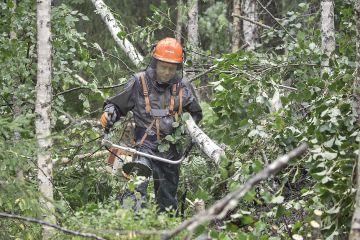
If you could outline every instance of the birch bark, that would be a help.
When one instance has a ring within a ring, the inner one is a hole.
[[[240,45],[241,27],[241,22],[239,18],[238,17],[234,17],[234,15],[241,15],[241,0],[233,0],[233,18],[232,37],[232,51],[233,53],[239,50],[241,43]]]
[[[222,149],[213,142],[196,124],[190,115],[191,114],[185,113],[187,116],[188,120],[186,120],[186,124],[187,130],[192,139],[195,141],[203,152],[218,165],[219,164],[222,157],[225,157],[225,153],[223,149]]]
[[[322,46],[322,50],[326,57],[322,62],[323,70],[322,68],[322,73],[326,72],[330,73],[329,62],[329,60],[331,56],[335,49],[335,37],[334,16],[334,4],[333,0],[322,0],[321,3],[321,32]]]
[[[243,28],[244,38],[245,42],[249,44],[247,48],[247,50],[254,50],[257,39],[257,25],[252,23],[248,21],[243,21]],[[243,8],[243,15],[248,18],[254,21],[257,21],[258,17],[257,8],[257,4],[256,0],[244,0],[242,10]]]
[[[141,64],[143,60],[143,56],[140,54],[129,40],[125,38],[124,39],[120,39],[117,35],[121,30],[120,26],[119,25],[114,17],[105,4],[102,0],[91,0],[95,7],[97,11],[100,15],[102,19],[103,20],[110,31],[111,34],[117,44],[129,57],[134,64],[135,65],[139,67]]]
[[[50,137],[51,131],[50,127],[51,101],[52,94],[51,77],[51,24],[50,20],[51,0],[44,0],[40,1],[37,1],[37,53],[38,57],[37,70],[36,100],[35,111],[35,120],[36,134],[38,145],[37,161],[39,189],[41,194],[40,203],[41,201],[48,214],[45,218],[47,222],[55,223],[53,199],[52,170],[52,164],[50,151],[52,146],[52,141]],[[51,239],[54,233],[54,229],[44,226],[43,229],[43,239]]]
[[[194,50],[198,50],[199,46],[198,26],[198,0],[188,0],[188,6],[189,10],[188,15],[188,39],[189,43]],[[195,63],[199,58],[198,54],[194,53],[193,54],[193,59]]]
[[[177,0],[177,19],[175,35],[176,40],[181,43],[182,30],[182,26],[183,8],[183,4],[182,0]]]

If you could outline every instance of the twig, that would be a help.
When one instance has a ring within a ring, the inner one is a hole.
[[[10,214],[2,212],[0,212],[0,217],[16,219],[24,221],[31,222],[47,226],[51,227],[70,234],[83,237],[92,238],[99,240],[107,240],[103,238],[91,233],[87,233],[79,232],[67,229],[57,225],[40,220],[32,218],[20,216],[18,215]]]
[[[218,64],[216,64],[212,66],[207,70],[195,76],[188,81],[191,82],[202,76],[207,74],[208,73],[212,71],[218,67]],[[245,48],[250,44],[248,43],[246,43],[240,47],[239,50],[243,50]]]
[[[271,29],[273,28],[269,26],[253,20],[244,16],[235,14],[232,14],[233,17],[236,17],[252,23],[267,29]]]
[[[61,92],[54,95],[54,98],[61,95],[71,92],[78,90],[87,89],[91,89],[90,87],[84,86],[80,86],[82,87],[77,87]],[[120,83],[122,84],[118,84],[109,86],[97,87],[97,89],[109,89],[113,88],[120,87],[126,84],[127,83]]]
[[[175,236],[185,229],[190,232],[197,228],[197,227],[205,222],[210,221],[214,219],[221,219],[225,217],[229,211],[233,210],[237,206],[240,199],[252,188],[261,181],[267,179],[271,175],[275,174],[285,167],[290,160],[302,154],[308,149],[308,145],[305,143],[300,146],[287,154],[279,158],[263,169],[263,170],[252,177],[244,184],[242,185],[233,192],[227,195],[205,211],[194,216],[181,224],[173,230],[162,236],[162,239],[169,239]]]
[[[261,2],[262,1],[256,0],[263,9],[276,21],[287,34],[291,37],[294,42],[296,42],[296,40],[288,31],[273,15]]]

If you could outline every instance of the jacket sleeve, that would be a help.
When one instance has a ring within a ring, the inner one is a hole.
[[[198,102],[198,100],[196,96],[195,91],[192,85],[188,80],[184,79],[183,82],[184,87],[183,90],[183,108],[185,112],[189,112],[190,114],[193,118],[196,123],[199,123],[203,116],[202,114],[202,110]]]
[[[135,77],[132,77],[127,83],[122,91],[116,95],[104,101],[104,109],[105,109],[107,105],[112,104],[114,105],[118,114],[117,119],[115,120],[119,120],[120,116],[124,116],[135,107],[135,97],[136,81]]]

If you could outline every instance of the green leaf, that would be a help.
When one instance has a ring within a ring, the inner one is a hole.
[[[334,153],[326,151],[326,153],[325,151],[323,155],[324,157],[324,158],[328,160],[332,160],[336,158],[337,157],[337,153]]]
[[[169,144],[160,144],[158,147],[159,152],[167,152],[169,150],[170,146]]]
[[[126,37],[127,33],[125,31],[121,31],[117,33],[117,36],[122,40],[124,40]]]
[[[271,202],[272,203],[276,204],[280,204],[284,202],[284,197],[282,196],[278,196],[274,198],[273,198]]]
[[[173,136],[171,135],[167,135],[165,138],[166,140],[173,143],[174,141],[175,143],[175,140]]]
[[[241,219],[241,222],[244,224],[250,224],[255,221],[253,219],[251,216],[245,215],[247,216],[243,216]]]

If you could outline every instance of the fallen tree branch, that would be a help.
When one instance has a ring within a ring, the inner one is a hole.
[[[274,175],[287,165],[288,161],[302,154],[308,149],[308,145],[305,143],[283,156],[280,157],[254,176],[250,178],[247,182],[242,185],[233,192],[230,193],[220,200],[215,203],[215,204],[205,211],[194,216],[192,218],[185,221],[173,230],[168,232],[167,234],[162,235],[162,239],[166,240],[171,238],[175,236],[185,229],[190,233],[194,231],[197,227],[206,222],[215,219],[221,219],[225,217],[229,211],[233,210],[237,206],[240,199],[251,189],[258,183],[263,180],[267,179],[270,175]]]
[[[21,216],[17,215],[0,212],[0,217],[4,218],[8,218],[20,220],[30,222],[39,224],[54,228],[58,230],[62,231],[66,233],[74,235],[88,238],[92,238],[98,240],[107,240],[103,238],[96,235],[92,233],[87,233],[79,232],[67,229],[57,225],[50,223],[37,219],[26,217]]]
[[[244,16],[239,15],[235,14],[232,14],[233,17],[236,17],[252,23],[260,26],[267,29],[271,29],[273,28],[269,26],[253,20]]]
[[[126,53],[131,60],[136,66],[140,66],[143,60],[143,56],[139,53],[129,40],[125,38],[124,39],[120,39],[117,34],[121,32],[122,32],[119,26],[119,25],[113,15],[109,10],[108,8],[102,0],[91,0],[100,15],[102,19],[105,23],[118,46]]]
[[[77,87],[61,92],[60,92],[54,95],[54,98],[58,96],[62,95],[75,91],[85,89],[90,89],[90,90],[93,88],[86,86],[79,86],[81,87]],[[97,89],[109,89],[123,86],[127,83],[122,83],[118,84],[109,86],[97,87]]]
[[[216,165],[217,163],[218,165],[222,157],[225,157],[225,153],[224,150],[214,143],[197,125],[189,113],[184,113],[186,119],[187,117],[186,124],[187,130],[192,139],[196,142],[204,153],[210,158],[215,161]]]

